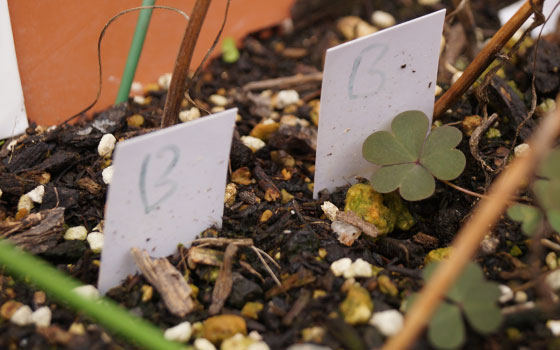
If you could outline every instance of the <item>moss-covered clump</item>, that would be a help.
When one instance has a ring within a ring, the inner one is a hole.
[[[353,211],[366,221],[375,225],[381,234],[386,234],[393,231],[395,226],[402,230],[408,230],[415,224],[414,219],[400,198],[396,193],[381,194],[375,191],[370,185],[360,183],[352,186],[347,192],[346,199],[345,211]]]

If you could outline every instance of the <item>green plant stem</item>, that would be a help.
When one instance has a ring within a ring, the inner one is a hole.
[[[142,9],[139,15],[135,31],[124,70],[115,103],[116,104],[127,101],[132,83],[135,74],[142,49],[152,13],[152,9]],[[152,6],[155,4],[155,0],[143,0],[142,6]]]
[[[184,350],[189,349],[185,345],[167,340],[163,338],[161,330],[146,321],[131,315],[131,314],[111,300],[104,298],[94,300],[83,297],[72,290],[81,285],[80,283],[38,258],[15,247],[4,240],[0,240],[0,263],[9,273],[22,279],[27,279],[33,284],[44,291],[57,300],[86,315],[105,327],[106,330],[127,339],[132,343],[146,349],[171,350]]]

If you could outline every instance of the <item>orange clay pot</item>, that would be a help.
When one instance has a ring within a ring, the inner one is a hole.
[[[43,1],[27,0],[8,0],[10,15],[28,119],[40,125],[52,125],[63,121],[84,108],[92,102],[96,94],[98,85],[97,42],[100,32],[107,21],[121,10],[141,6],[142,0],[98,0],[92,1],[58,0]],[[161,74],[172,71],[187,22],[182,16],[174,12],[156,9],[153,13],[134,81],[145,83],[154,83]],[[99,111],[114,103],[138,16],[139,12],[133,12],[117,19],[108,29],[102,43],[103,88],[100,100],[92,110]],[[226,26],[221,37],[232,36],[238,39],[253,31],[276,24],[289,16],[289,10],[294,0],[263,1],[259,0],[232,0]],[[198,40],[191,69],[198,65],[215,38],[224,16],[226,0],[213,0]],[[155,4],[176,7],[190,15],[195,0],[160,0]],[[220,53],[219,44],[214,52]]]

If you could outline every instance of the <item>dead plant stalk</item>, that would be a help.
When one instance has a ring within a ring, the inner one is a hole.
[[[506,24],[504,24],[474,59],[461,76],[436,102],[434,106],[433,120],[437,119],[460,98],[484,71],[496,57],[496,55],[503,47],[513,35],[529,17],[534,12],[533,6],[541,10],[544,0],[527,0],[523,5]]]
[[[498,178],[490,188],[487,198],[482,199],[475,208],[473,216],[459,232],[452,244],[453,253],[448,260],[443,262],[435,272],[429,283],[425,285],[418,298],[406,317],[404,327],[399,333],[388,340],[382,349],[401,350],[409,348],[426,325],[445,294],[478,249],[481,241],[502,214],[510,199],[532,173],[538,163],[553,145],[556,137],[560,132],[560,108],[553,112],[546,116],[532,136],[529,143],[530,149],[526,156],[516,158],[511,164]],[[556,102],[560,103],[560,96]]]
[[[164,108],[161,126],[163,128],[176,124],[178,120],[178,115],[186,88],[188,83],[188,73],[194,50],[202,25],[211,2],[211,0],[197,0],[193,8],[192,14],[185,32],[173,72]]]

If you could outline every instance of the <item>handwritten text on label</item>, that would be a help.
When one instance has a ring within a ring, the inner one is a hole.
[[[168,176],[173,170],[177,164],[180,154],[179,148],[175,145],[168,145],[159,150],[156,157],[161,158],[166,153],[172,153],[172,158],[158,179],[153,185],[153,187],[159,187],[168,186],[168,191],[152,204],[149,204],[148,193],[149,188],[146,187],[146,178],[149,167],[151,155],[147,154],[144,158],[141,168],[139,180],[139,189],[145,212],[147,214],[176,192],[177,188],[177,183],[174,181],[168,178]]]

